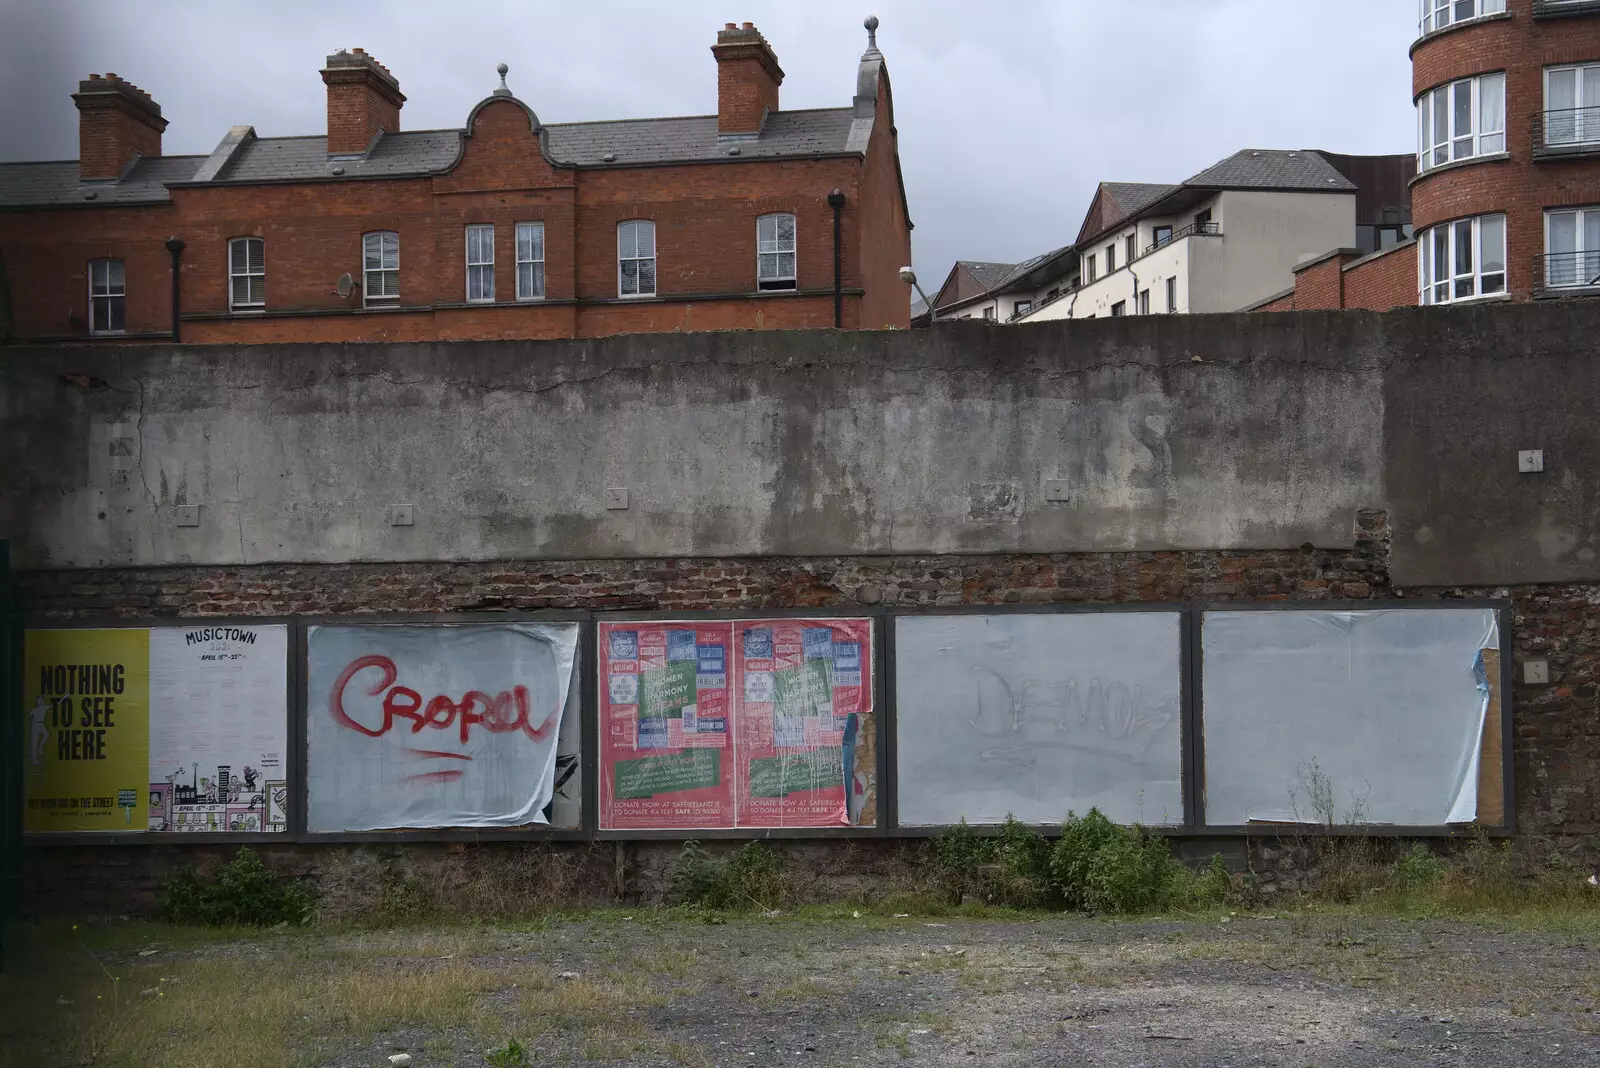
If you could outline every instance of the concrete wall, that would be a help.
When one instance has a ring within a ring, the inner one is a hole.
[[[999,329],[961,322],[916,332],[655,335],[576,342],[232,348],[10,348],[0,363],[0,528],[26,569],[387,561],[1252,549],[1347,545],[1357,509],[1385,509],[1393,518],[1396,585],[1579,581],[1599,577],[1600,446],[1591,428],[1600,379],[1592,353],[1600,306],[1541,305],[1260,316],[1156,316]],[[1517,449],[1544,449],[1543,475],[1517,474]],[[389,507],[414,505],[414,526],[391,526]],[[1045,480],[1065,479],[1069,501],[1046,501]],[[627,489],[627,509],[607,509],[607,489]],[[198,526],[180,526],[180,506],[199,505]]]

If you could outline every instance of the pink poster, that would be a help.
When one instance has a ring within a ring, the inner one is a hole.
[[[635,622],[600,623],[599,644],[601,747],[600,826],[606,829],[693,829],[732,828],[735,824],[729,670],[729,653],[733,625],[728,622]]]
[[[875,769],[857,766],[857,757],[873,751],[863,736],[872,705],[871,620],[864,619],[778,619],[735,622],[733,635],[735,690],[736,820],[739,827],[796,827],[849,826],[858,821]]]

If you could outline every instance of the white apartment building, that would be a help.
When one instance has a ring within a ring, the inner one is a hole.
[[[1411,236],[1406,182],[1413,168],[1413,156],[1346,157],[1310,150],[1245,149],[1177,185],[1101,182],[1074,243],[1018,264],[961,261],[933,300],[940,319],[982,318],[1011,323],[1147,314],[1171,314],[1239,311],[1294,286],[1294,267],[1334,249],[1376,250],[1398,244]],[[1359,177],[1368,188],[1364,192],[1350,176]]]

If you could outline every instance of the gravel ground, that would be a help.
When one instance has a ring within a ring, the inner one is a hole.
[[[657,914],[593,918],[536,929],[476,928],[316,934],[196,947],[168,955],[170,962],[221,954],[293,954],[302,969],[363,967],[415,976],[468,970],[495,977],[479,1005],[526,1045],[530,1063],[740,1065],[1209,1065],[1585,1065],[1600,1062],[1600,987],[1587,926],[1580,932],[1503,930],[1457,921],[1300,916],[1166,922],[1056,917],[1012,921],[856,916],[846,911],[831,917],[732,918],[722,922]],[[302,1047],[309,1063],[341,1068],[382,1068],[391,1053],[409,1052],[415,1067],[483,1065],[490,1038],[480,1026],[396,1029],[362,1040],[334,1030]]]

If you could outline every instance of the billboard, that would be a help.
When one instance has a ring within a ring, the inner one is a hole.
[[[545,811],[554,799],[558,745],[576,663],[578,623],[509,622],[481,624],[387,624],[307,628],[307,829],[318,832],[465,827],[517,827],[551,822]]]
[[[67,831],[243,832],[287,830],[290,810],[287,770],[287,675],[288,629],[285,625],[212,625],[188,627],[35,630],[26,635],[25,713],[27,717],[25,829],[31,833]]]
[[[872,728],[871,620],[865,619],[770,619],[766,620],[602,622],[599,626],[601,730],[600,826],[605,829],[719,829],[801,826],[848,826],[876,813],[867,806],[875,785],[874,768],[856,759],[872,752],[863,738]]]
[[[1081,816],[1094,807],[1116,823],[1183,824],[1181,615],[1173,612],[954,614],[898,617],[895,622],[897,744],[899,823],[906,827],[1000,823],[1008,814],[1028,823],[1057,824],[1071,811]]]

